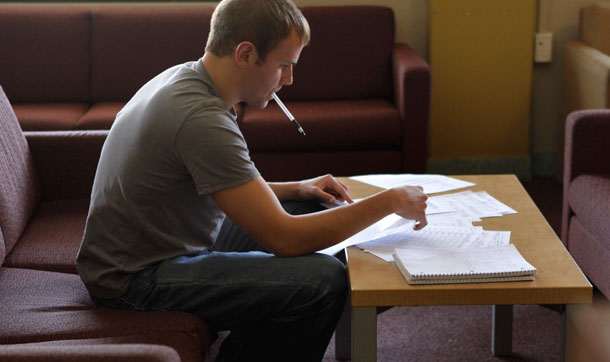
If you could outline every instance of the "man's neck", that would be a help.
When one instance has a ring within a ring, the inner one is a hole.
[[[236,69],[232,69],[232,63],[229,57],[220,58],[210,53],[205,53],[202,60],[203,65],[207,71],[219,96],[227,108],[230,109],[236,105],[240,101],[238,96],[237,87],[238,83],[236,77]]]

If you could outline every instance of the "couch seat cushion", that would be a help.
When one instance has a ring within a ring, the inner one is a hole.
[[[122,109],[126,102],[101,102],[95,104],[84,114],[77,120],[75,129],[110,129],[117,113]]]
[[[175,350],[167,346],[144,344],[125,344],[97,345],[89,343],[85,342],[86,343],[75,345],[20,344],[14,345],[3,345],[0,349],[0,360],[13,361],[44,362],[80,362],[84,361],[99,362],[184,362],[180,357]]]
[[[207,349],[208,337],[207,326],[197,317],[191,314],[179,312],[140,312],[108,309],[94,306],[85,287],[77,275],[25,269],[2,267],[0,271],[0,331],[0,344],[13,344],[75,339],[126,337],[138,336],[140,343],[146,340],[146,336],[153,336],[157,342],[160,336],[167,335],[169,339],[180,337],[191,341],[203,350]]]
[[[568,197],[570,206],[583,224],[586,229],[590,230],[592,234],[606,245],[610,245],[610,175],[601,175],[583,174],[574,179],[570,184]]]
[[[6,257],[4,266],[62,272],[76,273],[75,260],[82,238],[89,205],[89,199],[78,199],[74,200],[61,200],[41,202],[35,212],[23,233],[13,249]]]
[[[74,130],[78,119],[89,109],[89,105],[85,103],[25,103],[20,104],[13,104],[13,108],[21,127],[25,131],[70,130]]]
[[[270,102],[269,106],[261,110],[244,105],[243,114],[238,120],[251,152],[271,152],[279,150],[286,152],[313,151],[319,152],[330,151],[383,149],[388,150],[400,148],[402,128],[398,111],[388,100],[360,100],[356,101],[296,102],[285,102],[286,106],[298,121],[306,133],[303,137],[274,102]]]

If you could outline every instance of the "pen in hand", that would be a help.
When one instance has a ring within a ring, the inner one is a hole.
[[[289,119],[297,128],[300,133],[305,136],[305,133],[302,127],[286,107],[275,93],[273,93],[272,96],[275,101]]]

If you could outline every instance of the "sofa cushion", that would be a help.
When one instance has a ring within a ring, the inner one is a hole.
[[[1,267],[0,272],[0,314],[0,344],[13,344],[75,339],[130,337],[137,337],[140,344],[150,335],[156,343],[164,336],[170,340],[179,338],[203,351],[207,350],[209,337],[206,325],[197,316],[180,312],[141,312],[109,309],[94,306],[85,287],[77,275],[15,268]]]
[[[392,95],[391,56],[394,43],[394,21],[392,8],[373,6],[344,6],[332,7],[305,7],[301,10],[311,26],[311,42],[302,52],[298,63],[294,69],[294,84],[280,91],[279,95],[282,100],[325,100],[377,98],[390,99]]]
[[[14,104],[13,108],[21,127],[25,131],[42,131],[71,130],[75,128],[78,120],[89,108],[89,105],[85,103],[30,103]]]
[[[40,185],[27,142],[9,102],[1,86],[0,89],[0,225],[4,238],[6,253],[10,253],[26,225],[40,197]]]
[[[173,8],[169,7],[151,8],[101,8],[92,10],[92,68],[91,93],[93,102],[108,101],[127,101],[144,84],[162,71],[174,65],[197,59],[203,55],[210,26],[212,7],[193,7]]]
[[[580,23],[580,39],[586,44],[601,51],[606,54],[610,55],[610,32],[610,3],[604,3],[600,2],[589,6],[582,9]]]
[[[0,55],[0,82],[13,102],[89,101],[89,50],[90,46],[89,13],[87,9],[68,7],[8,7],[0,11],[0,41],[2,48]]]
[[[13,361],[42,362],[79,362],[83,361],[98,362],[180,362],[181,358],[174,349],[166,346],[155,345],[135,344],[93,345],[86,342],[80,345],[54,345],[32,344],[4,345],[0,347],[0,360]]]
[[[602,242],[610,247],[610,175],[602,175],[584,174],[577,177],[570,183],[568,196],[569,204],[571,208],[581,221],[586,229],[590,230],[592,234]],[[569,239],[569,248],[572,243],[571,239]]]
[[[399,149],[401,144],[402,126],[398,111],[389,101],[379,100],[364,100],[358,101],[296,102],[286,102],[286,106],[303,127],[306,136],[301,135],[276,104],[272,102],[264,109],[260,110],[244,105],[243,114],[239,119],[240,127],[248,143],[250,150],[254,152],[262,152],[280,150],[284,152],[307,151],[314,151],[318,152],[327,151],[382,149]]]
[[[76,273],[75,261],[82,238],[89,205],[89,199],[78,199],[74,200],[58,200],[41,202],[32,217],[22,235],[13,249],[6,257],[4,266],[72,273]]]
[[[93,130],[110,129],[117,114],[121,110],[125,104],[125,102],[100,102],[95,104],[83,115],[79,118],[76,124],[76,129],[84,129]]]

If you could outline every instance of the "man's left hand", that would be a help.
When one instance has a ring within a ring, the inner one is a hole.
[[[298,198],[302,200],[308,200],[317,198],[327,203],[333,203],[336,201],[352,203],[354,202],[348,193],[348,186],[336,180],[332,175],[328,174],[326,175],[306,180],[299,182],[297,193]]]

